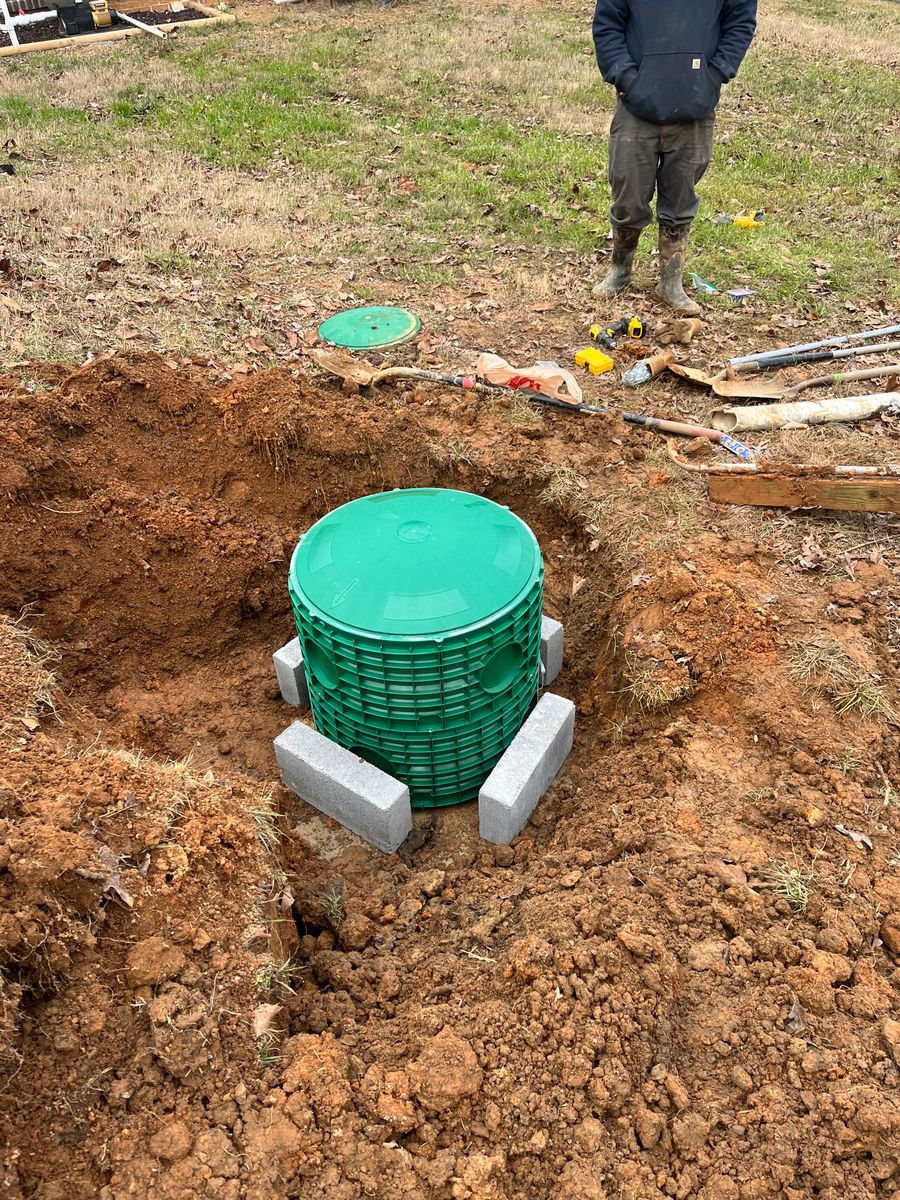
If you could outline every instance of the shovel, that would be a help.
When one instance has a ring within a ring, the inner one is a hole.
[[[729,379],[713,377],[698,369],[674,363],[668,369],[677,376],[699,385],[711,388],[716,395],[728,399],[754,399],[774,401],[786,400],[798,395],[809,388],[886,377],[900,373],[900,364],[896,364],[819,376],[790,385],[786,382],[744,375]]]
[[[492,395],[515,393],[528,400],[548,406],[589,415],[607,415],[610,410],[604,407],[560,399],[553,396],[521,388],[514,388],[500,384],[482,383],[471,376],[444,374],[414,367],[399,367],[377,368],[364,360],[355,358],[346,351],[315,348],[309,352],[314,361],[330,374],[361,387],[366,387],[384,380],[402,378],[437,383],[473,391],[479,394]]]

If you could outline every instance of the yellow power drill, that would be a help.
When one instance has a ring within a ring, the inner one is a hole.
[[[594,325],[590,327],[589,333],[592,340],[609,349],[616,349],[616,338],[623,335],[636,339],[644,338],[647,329],[642,318],[636,314],[623,318],[610,326]]]

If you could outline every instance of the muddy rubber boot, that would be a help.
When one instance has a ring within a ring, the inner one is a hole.
[[[614,296],[626,288],[631,281],[634,258],[641,230],[632,228],[615,228],[614,233],[610,269],[605,278],[592,289],[593,297],[608,298]]]
[[[684,292],[683,281],[686,251],[690,230],[690,224],[678,226],[660,226],[658,246],[660,259],[660,282],[655,294],[677,313],[687,316],[700,316],[702,311],[699,305]]]

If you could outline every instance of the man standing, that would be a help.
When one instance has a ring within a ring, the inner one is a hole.
[[[609,298],[629,285],[639,235],[651,220],[651,201],[656,190],[659,231],[660,279],[657,295],[671,308],[688,315],[698,315],[701,309],[683,291],[683,271],[690,228],[700,206],[695,187],[708,168],[712,155],[714,116],[722,85],[736,75],[755,33],[757,0],[597,0],[592,30],[597,59],[604,80],[614,85],[619,96],[609,138],[609,178],[612,195],[611,220],[614,234],[611,269],[593,294]]]

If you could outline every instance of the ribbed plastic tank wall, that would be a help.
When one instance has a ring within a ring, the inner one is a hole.
[[[322,518],[302,538],[291,560],[289,589],[308,678],[315,728],[408,784],[414,806],[431,807],[470,801],[519,729],[534,702],[538,686],[544,562],[530,528],[506,508],[482,497],[454,490],[422,488],[392,491],[357,499]]]

